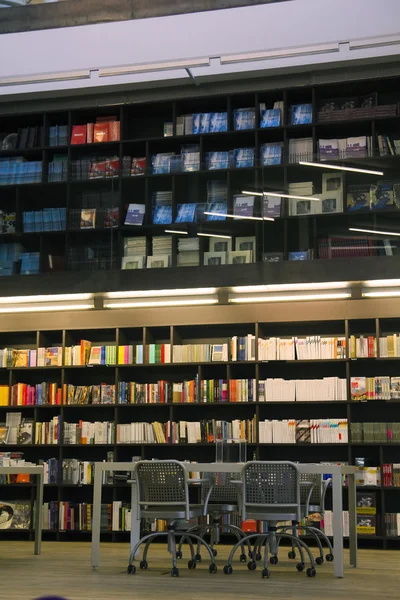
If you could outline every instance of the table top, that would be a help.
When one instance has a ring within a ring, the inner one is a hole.
[[[42,465],[33,465],[29,466],[25,465],[18,465],[16,466],[0,466],[0,474],[6,474],[4,475],[13,474],[39,474],[39,475],[44,473]]]

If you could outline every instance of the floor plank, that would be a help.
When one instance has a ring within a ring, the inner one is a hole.
[[[222,600],[245,600],[269,597],[288,600],[307,600],[314,598],[345,600],[394,599],[398,594],[400,579],[398,566],[400,554],[396,551],[368,550],[359,550],[360,567],[356,569],[346,568],[344,580],[334,579],[332,564],[326,563],[318,568],[317,577],[312,579],[294,569],[294,562],[282,559],[279,565],[270,567],[272,574],[270,580],[262,580],[260,569],[250,573],[245,565],[235,563],[232,576],[225,576],[222,570],[226,560],[228,547],[220,546],[217,559],[218,572],[215,576],[208,573],[208,565],[205,560],[194,570],[188,571],[187,558],[180,561],[180,578],[173,578],[169,576],[170,560],[164,546],[156,544],[149,555],[149,571],[138,571],[136,575],[127,575],[126,570],[129,548],[127,544],[102,544],[101,549],[102,562],[98,570],[92,571],[90,564],[90,543],[67,543],[43,542],[41,556],[33,556],[33,543],[14,541],[0,541],[0,572],[2,576],[2,599],[7,600],[26,600],[49,594],[61,595],[70,600],[105,600],[116,599],[153,600],[161,598],[165,600],[196,600],[200,597]],[[287,554],[283,549],[282,558]]]

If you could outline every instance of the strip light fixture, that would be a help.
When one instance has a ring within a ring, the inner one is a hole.
[[[328,291],[321,293],[292,293],[288,292],[287,294],[279,295],[272,294],[268,295],[256,294],[247,296],[245,295],[230,295],[229,300],[228,298],[229,303],[254,303],[277,302],[292,302],[299,301],[347,299],[351,297],[351,292],[345,292]]]
[[[400,232],[383,231],[371,229],[359,228],[349,228],[349,231],[374,234],[388,236],[396,236],[400,237]]]
[[[231,239],[232,236],[224,235],[220,234],[202,233],[198,232],[197,235],[203,237],[212,237],[224,239]]]
[[[254,52],[222,56],[221,56],[220,61],[222,65],[261,60],[268,60],[283,58],[292,58],[308,55],[314,55],[319,54],[339,52],[340,50],[338,43],[332,43],[330,44],[323,44],[319,45],[293,48],[287,48],[268,51]]]
[[[333,165],[328,163],[324,163],[304,161],[299,161],[298,164],[305,166],[322,168],[326,169],[330,169],[343,171],[360,173],[369,174],[380,176],[384,176],[384,172],[380,171],[360,168],[352,167],[348,167],[337,165]]]
[[[263,197],[264,196],[282,197],[284,198],[304,200],[313,200],[318,201],[321,199],[314,196],[301,196],[288,194],[284,193],[266,192],[253,192],[244,190],[240,193],[247,195],[251,195],[254,196],[254,195]]]
[[[90,79],[90,74],[89,70],[81,70],[77,71],[39,74],[20,76],[13,76],[0,78],[0,86],[5,86],[34,84],[50,82],[57,82],[75,80]]]
[[[175,234],[184,235],[188,235],[188,232],[184,231],[176,230],[171,230],[167,229],[166,228],[165,233]]]
[[[5,297],[0,297],[0,314],[15,313],[52,312],[56,312],[75,310],[88,310],[94,308],[94,301],[93,294],[68,294],[48,295]]]
[[[210,66],[210,58],[197,58],[199,59],[192,58],[192,59],[172,61],[168,61],[157,63],[144,63],[135,65],[105,68],[99,69],[99,77],[106,77],[123,75],[138,74],[146,72],[153,72],[171,70],[196,68],[197,67],[205,67]]]
[[[221,213],[210,211],[204,211],[204,214],[207,215],[214,216],[218,216],[236,219],[242,220],[240,219],[262,221],[275,221],[275,219],[274,218],[266,217],[244,216],[246,215],[234,215],[226,213]]]
[[[306,283],[282,284],[261,285],[245,286],[235,286],[231,288],[231,291],[236,294],[254,294],[266,292],[282,292],[305,291],[331,290],[346,289],[350,287],[351,282],[345,281],[339,282],[328,282]]]
[[[141,308],[162,307],[185,306],[212,305],[218,303],[217,288],[189,288],[186,289],[152,290],[146,291],[110,292],[106,294],[106,299],[103,306],[110,309],[127,308]]]
[[[382,290],[362,291],[362,297],[369,298],[381,298],[396,297],[400,297],[400,288],[397,289],[386,290]]]
[[[194,288],[172,289],[150,290],[146,290],[134,291],[136,290],[125,291],[107,292],[105,295],[106,298],[149,298],[154,297],[156,298],[174,296],[201,296],[217,294],[217,288],[213,287],[208,288]]]

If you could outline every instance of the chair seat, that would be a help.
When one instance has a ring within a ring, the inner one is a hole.
[[[151,519],[177,520],[187,520],[186,516],[186,512],[183,506],[168,506],[164,507],[158,506],[149,506],[141,509],[141,517]],[[194,518],[202,516],[203,509],[201,505],[190,505],[189,510],[189,519]]]
[[[209,503],[207,509],[207,513],[211,515],[216,515],[228,513],[238,512],[239,509],[237,504],[229,503],[220,503],[222,504],[216,503]]]
[[[275,522],[280,521],[297,521],[297,512],[290,513],[283,510],[282,509],[280,513],[278,507],[276,512],[273,512],[269,507],[268,512],[263,512],[262,510],[254,508],[255,509],[247,508],[246,513],[246,519]]]

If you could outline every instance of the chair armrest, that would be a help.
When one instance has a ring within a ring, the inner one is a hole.
[[[321,498],[321,511],[323,515],[325,511],[325,501],[326,493],[328,488],[331,484],[333,479],[329,478],[328,479],[323,481],[322,483]]]

